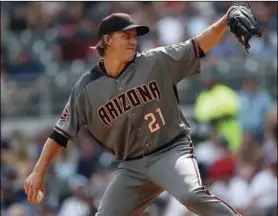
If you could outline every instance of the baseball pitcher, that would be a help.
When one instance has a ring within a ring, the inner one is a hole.
[[[137,216],[147,207],[149,203],[165,190],[168,192],[187,208],[198,215],[205,216],[236,216],[240,215],[231,206],[210,192],[202,183],[199,173],[192,143],[189,133],[190,129],[179,109],[176,94],[172,87],[185,78],[200,73],[200,61],[210,49],[214,47],[221,39],[228,26],[239,39],[246,49],[250,48],[248,42],[253,35],[260,36],[261,31],[253,17],[251,10],[239,5],[235,5],[228,10],[227,14],[200,34],[193,38],[184,42],[152,49],[141,53],[136,52],[137,38],[149,32],[149,27],[135,24],[129,15],[121,13],[115,13],[103,19],[99,26],[99,42],[95,49],[104,58],[89,72],[84,74],[77,82],[73,88],[70,96],[62,114],[45,144],[40,157],[32,172],[25,182],[24,188],[30,203],[35,204],[38,191],[45,191],[45,179],[48,168],[51,162],[66,146],[69,139],[75,139],[81,127],[86,125],[96,140],[108,151],[114,154],[121,162],[112,181],[106,191],[97,212],[96,216]]]

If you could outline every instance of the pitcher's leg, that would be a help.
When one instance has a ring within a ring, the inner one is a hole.
[[[123,169],[118,169],[113,179],[107,189],[104,195],[99,207],[98,212],[95,216],[138,216],[149,203],[157,196],[162,192],[161,188],[149,181],[142,175],[140,173],[136,173],[129,170]]]
[[[202,184],[199,173],[196,160],[193,154],[193,146],[189,143],[184,143],[186,144],[179,145],[172,149],[167,152],[161,154],[161,156],[157,155],[153,163],[150,168],[149,174],[152,180],[156,183],[162,187],[178,200],[181,203],[187,207],[191,211],[198,215],[203,216],[237,216],[241,215],[238,213],[228,204],[208,191]]]

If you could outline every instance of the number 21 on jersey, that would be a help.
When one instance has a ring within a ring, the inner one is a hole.
[[[160,126],[164,126],[165,125],[165,121],[162,113],[160,108],[158,108],[157,107],[156,112],[146,114],[144,117],[145,120],[149,121],[149,128],[151,133],[153,133],[157,131],[162,127]]]

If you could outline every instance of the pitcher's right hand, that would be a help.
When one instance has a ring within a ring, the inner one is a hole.
[[[44,195],[45,189],[45,175],[43,174],[37,173],[33,171],[28,177],[25,181],[24,185],[24,189],[28,199],[28,202],[31,204],[37,204],[38,202],[37,198],[38,196],[39,191],[42,191]]]

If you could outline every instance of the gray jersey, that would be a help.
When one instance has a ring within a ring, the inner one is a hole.
[[[114,153],[119,160],[123,160],[141,155],[147,154],[164,145],[186,130],[173,89],[174,85],[184,78],[200,72],[200,61],[197,44],[194,38],[188,41],[168,46],[152,49],[142,53],[137,53],[132,63],[128,65],[120,75],[115,78],[107,76],[99,67],[91,72],[83,75],[78,81],[74,87],[61,117],[55,127],[56,131],[69,138],[75,138],[78,134],[79,129],[84,125],[86,125],[95,138],[107,149]]]

